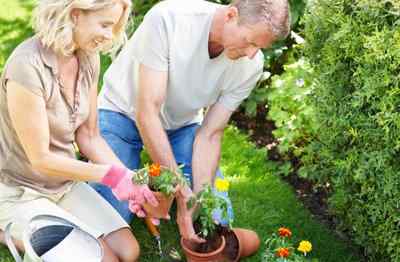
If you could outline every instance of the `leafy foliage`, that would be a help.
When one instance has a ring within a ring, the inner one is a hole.
[[[227,210],[228,208],[226,200],[225,200],[214,193],[210,185],[206,185],[196,196],[196,200],[195,204],[197,205],[196,211],[194,215],[194,221],[199,223],[200,227],[200,232],[202,237],[206,238],[210,236],[211,238],[215,234],[217,227],[215,220],[213,215],[216,209],[222,210],[222,217],[226,220],[228,216]]]
[[[284,74],[273,76],[271,86],[268,95],[269,101],[268,106],[269,110],[268,114],[268,118],[274,121],[276,128],[272,133],[279,142],[278,148],[281,154],[293,153],[296,157],[300,157],[304,150],[304,146],[308,144],[314,137],[316,126],[314,115],[314,107],[310,105],[309,98],[315,88],[315,84],[311,68],[303,57],[295,62],[284,66],[285,70]]]
[[[183,176],[181,172],[174,172],[168,169],[164,169],[166,170],[162,170],[160,175],[158,176],[150,177],[150,187],[156,191],[162,192],[164,194],[168,196],[174,194],[176,190],[176,186],[181,185],[181,186],[186,185],[186,180]]]
[[[356,242],[365,246],[371,261],[400,261],[400,233],[398,229],[400,224],[399,208],[400,188],[400,165],[399,161],[400,151],[400,26],[400,3],[396,0],[377,1],[371,0],[346,1],[342,0],[311,1],[305,19],[306,51],[318,79],[318,86],[313,97],[313,105],[318,108],[317,119],[318,123],[317,138],[306,149],[307,153],[303,160],[305,165],[302,171],[321,182],[329,182],[333,186],[334,194],[330,200],[332,211],[343,219],[341,226],[353,234]]]
[[[181,169],[179,167],[178,171],[174,171],[156,164],[150,164],[152,165],[147,165],[143,168],[137,171],[134,177],[132,178],[134,183],[139,184],[148,184],[153,191],[160,192],[167,196],[171,196],[171,195],[175,194],[177,186],[187,186],[186,180],[183,176]]]

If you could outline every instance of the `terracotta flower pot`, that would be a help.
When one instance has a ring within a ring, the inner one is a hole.
[[[166,218],[168,214],[174,199],[174,195],[172,195],[168,197],[163,194],[164,193],[158,192],[152,192],[159,203],[159,205],[155,207],[148,203],[143,203],[143,207],[146,212],[147,216],[155,218]]]
[[[260,245],[260,240],[256,232],[251,230],[239,228],[234,228],[233,230],[237,238],[238,238],[240,250],[240,257],[245,257],[250,256],[255,253],[258,249]]]
[[[234,228],[226,234],[231,234],[231,236],[226,236],[227,242],[224,251],[224,257],[226,257],[228,261],[232,261],[236,262],[240,260],[240,258],[250,256],[255,253],[258,249],[260,245],[260,240],[256,232],[250,230],[239,228]],[[237,245],[237,255],[230,254],[231,250],[230,245]],[[231,257],[234,256],[234,258]]]
[[[221,240],[221,245],[215,250],[211,252],[207,253],[200,253],[193,250],[195,245],[191,242],[182,238],[181,239],[181,243],[180,241],[183,250],[186,256],[187,262],[218,262],[227,261],[222,257],[222,252],[225,247],[226,241],[225,243],[225,239],[222,235],[221,237],[222,241]]]

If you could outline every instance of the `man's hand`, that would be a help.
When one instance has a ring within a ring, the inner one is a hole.
[[[176,194],[177,206],[177,222],[179,229],[180,233],[183,238],[196,243],[203,243],[206,241],[202,238],[201,238],[195,233],[193,225],[193,221],[192,217],[195,210],[197,206],[194,206],[190,209],[188,209],[187,204],[190,199],[193,195],[193,193],[190,188],[186,186],[181,188]]]

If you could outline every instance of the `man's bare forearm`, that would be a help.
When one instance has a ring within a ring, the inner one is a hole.
[[[221,143],[222,137],[222,132],[217,132],[213,134],[202,134],[201,129],[195,139],[193,147],[192,171],[193,177],[193,189],[194,193],[198,193],[202,189],[205,184],[211,184],[213,182],[220,158]]]
[[[174,169],[178,168],[166,133],[163,128],[160,120],[158,115],[153,114],[137,114],[137,126],[144,144],[153,162],[158,163],[161,165]]]

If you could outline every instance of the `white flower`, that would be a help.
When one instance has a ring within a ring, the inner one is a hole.
[[[269,78],[270,78],[271,74],[270,72],[266,71],[264,72],[263,73],[260,79],[262,81],[263,81]]]
[[[305,86],[304,85],[305,82],[304,79],[300,78],[302,79],[297,79],[296,81],[296,85],[299,87]]]
[[[277,79],[275,83],[275,86],[278,88],[282,87],[284,83],[284,80],[281,79]]]

